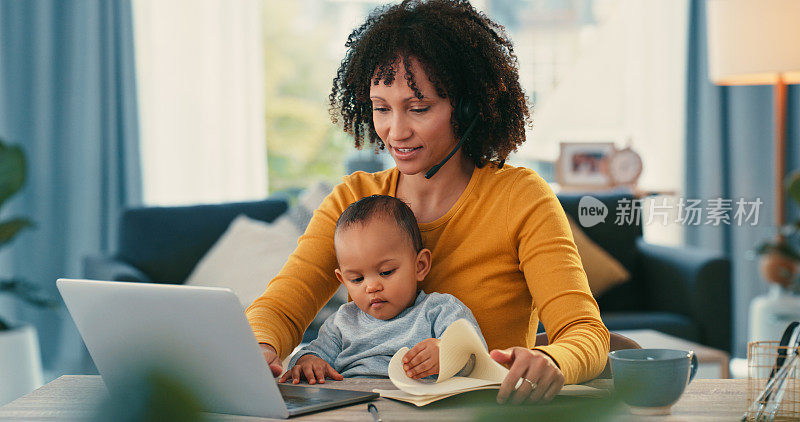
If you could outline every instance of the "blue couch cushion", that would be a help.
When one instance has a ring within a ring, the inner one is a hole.
[[[225,231],[232,220],[239,214],[244,214],[254,219],[270,222],[286,211],[288,204],[284,199],[267,199],[262,201],[176,207],[150,207],[125,210],[121,216],[118,252],[117,257],[135,266],[156,282],[180,284],[184,282],[195,265]]]
[[[570,216],[579,224],[579,203],[581,198],[588,195],[598,199],[607,207],[608,211],[605,221],[591,227],[581,227],[586,235],[621,263],[632,276],[631,281],[615,286],[596,299],[602,311],[636,310],[642,309],[644,293],[640,284],[636,278],[637,270],[637,249],[636,240],[642,236],[642,224],[615,224],[618,209],[622,211],[621,200],[633,201],[634,197],[628,191],[611,191],[600,193],[562,193],[557,196],[566,213]]]

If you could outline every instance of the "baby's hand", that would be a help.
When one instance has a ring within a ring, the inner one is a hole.
[[[439,370],[439,347],[440,339],[430,338],[420,342],[407,352],[403,358],[403,367],[409,377],[415,379],[423,378],[431,375],[438,374]]]
[[[292,378],[293,384],[298,384],[301,379],[301,375],[307,379],[309,384],[324,383],[326,376],[332,379],[341,381],[344,377],[335,370],[324,360],[313,354],[306,354],[297,360],[295,366],[282,375],[279,382],[285,382]]]

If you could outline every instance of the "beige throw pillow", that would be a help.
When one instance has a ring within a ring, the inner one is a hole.
[[[297,246],[298,237],[304,232],[314,211],[331,191],[333,187],[323,182],[318,182],[311,186],[301,195],[296,204],[271,223],[253,219],[243,215],[237,216],[223,234],[198,262],[186,281],[185,285],[231,288],[245,308],[266,290],[267,285],[279,272]],[[343,302],[347,299],[346,293],[339,292],[337,297]]]
[[[232,289],[245,309],[264,292],[268,283],[281,269],[297,245],[297,239],[300,233],[289,219],[278,219],[272,224],[250,218],[244,215],[239,215],[231,223],[226,231],[198,263],[185,282],[185,285],[215,287],[226,287]]]
[[[575,243],[588,279],[589,286],[594,296],[598,297],[615,285],[622,284],[630,279],[630,274],[619,261],[590,239],[569,215],[567,215]]]

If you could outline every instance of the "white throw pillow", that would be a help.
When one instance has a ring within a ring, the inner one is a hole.
[[[268,283],[280,270],[296,247],[300,232],[288,218],[280,218],[271,223],[255,220],[240,214],[231,223],[226,231],[196,265],[184,284],[196,286],[225,287],[232,289],[244,307],[248,306],[265,291]]]
[[[302,193],[296,204],[272,223],[268,223],[240,215],[233,220],[225,232],[201,259],[186,280],[185,285],[231,288],[245,308],[249,305],[266,290],[267,285],[278,273],[296,247],[298,238],[304,231],[314,211],[331,191],[333,187],[323,182],[318,182]],[[347,301],[346,292],[342,288],[338,300]]]

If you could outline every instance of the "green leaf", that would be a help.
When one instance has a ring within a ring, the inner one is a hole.
[[[163,421],[186,422],[204,421],[208,420],[206,414],[202,413],[203,405],[196,388],[189,384],[176,378],[162,369],[155,369],[164,366],[161,362],[154,360],[138,366],[126,368],[126,388],[125,395],[107,395],[95,411],[95,415],[90,421]]]
[[[794,248],[787,244],[783,243],[776,246],[775,251],[780,253],[787,257],[795,260],[800,262],[800,255]]]
[[[41,287],[25,280],[13,279],[7,280],[0,280],[0,293],[9,294],[24,302],[37,307],[43,308],[58,309],[60,302],[42,293]]]
[[[796,261],[800,261],[800,253],[794,248],[784,242],[779,242],[774,240],[772,241],[764,241],[756,245],[755,252],[758,255],[763,255],[771,253],[778,253]]]
[[[25,164],[25,158],[22,149],[17,146],[9,146],[5,144],[0,139],[0,207],[10,197],[20,190],[24,184],[26,171]]]
[[[791,173],[786,177],[785,182],[786,187],[788,192],[793,199],[800,205],[800,171],[796,170]]]
[[[0,246],[1,246],[9,242],[22,230],[27,227],[33,226],[33,223],[29,219],[20,217],[4,222],[0,223]]]

